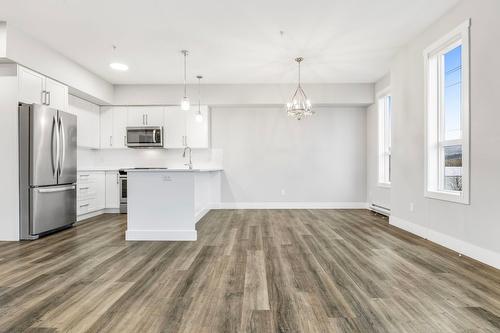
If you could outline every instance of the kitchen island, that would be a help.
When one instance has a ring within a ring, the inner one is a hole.
[[[129,169],[127,173],[128,214],[127,223],[126,240],[135,241],[141,240],[148,241],[195,241],[197,237],[195,225],[209,210],[220,203],[221,169]]]

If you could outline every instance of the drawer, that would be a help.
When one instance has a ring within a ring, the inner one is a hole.
[[[95,198],[97,195],[98,187],[96,183],[86,182],[81,183],[81,182],[77,184],[77,200]]]
[[[100,180],[104,180],[104,172],[102,171],[94,171],[90,172],[78,172],[77,175],[77,183],[95,183],[99,181]]]
[[[77,203],[77,215],[81,215],[92,212],[96,210],[95,205],[96,200],[94,199],[89,199],[85,200],[79,200]]]
[[[77,176],[77,183],[81,183],[81,184],[85,183],[89,183],[96,182],[96,179],[95,174],[94,174],[90,172],[84,172],[80,173],[80,171]]]
[[[104,207],[99,201],[97,198],[91,198],[87,199],[77,200],[77,215],[81,215],[104,209]]]

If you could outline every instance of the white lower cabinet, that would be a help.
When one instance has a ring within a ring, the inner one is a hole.
[[[105,207],[108,209],[119,209],[120,205],[119,184],[119,173],[116,171],[106,171],[105,176],[105,193],[106,191],[105,200]]]
[[[101,171],[93,171],[85,172],[78,172],[77,179],[77,214],[78,216],[105,209],[105,172]]]

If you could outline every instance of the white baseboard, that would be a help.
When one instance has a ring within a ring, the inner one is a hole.
[[[118,208],[106,208],[105,210],[104,208],[104,213],[108,214],[109,213],[116,214],[120,213],[120,209]]]
[[[124,238],[128,241],[197,241],[197,230],[127,230]]]
[[[397,217],[392,216],[388,219],[390,224],[438,244],[464,255],[496,268],[500,270],[500,253],[495,252],[455,238],[450,236],[416,224]]]
[[[105,213],[104,210],[100,210],[96,211],[77,216],[77,222],[94,217],[101,215]]]
[[[367,209],[369,205],[365,202],[221,202],[221,203],[213,205],[212,209]]]
[[[211,209],[213,205],[210,206],[205,208],[201,210],[195,214],[195,223],[198,223]]]
[[[99,210],[96,211],[81,215],[77,216],[77,222],[104,214],[111,213],[115,213],[113,214],[120,213],[120,212],[119,208],[107,208]]]

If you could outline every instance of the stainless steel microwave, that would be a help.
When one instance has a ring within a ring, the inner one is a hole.
[[[126,137],[127,147],[134,148],[163,148],[163,127],[159,126],[144,126],[142,127],[127,127],[127,135]]]

